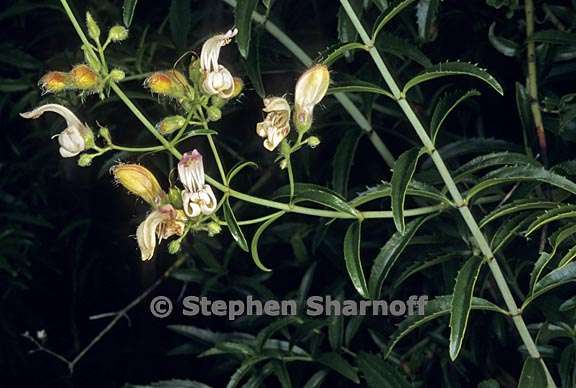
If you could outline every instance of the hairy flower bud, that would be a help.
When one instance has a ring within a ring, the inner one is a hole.
[[[85,64],[81,64],[73,67],[70,72],[70,76],[75,87],[81,90],[94,90],[98,88],[100,82],[98,74],[90,67]]]
[[[142,166],[137,164],[121,164],[114,166],[111,170],[117,183],[119,183],[130,192],[140,197],[150,204],[155,206],[161,203],[164,199],[166,195],[160,186],[156,178],[149,170]]]
[[[113,81],[118,82],[124,79],[125,77],[125,72],[119,69],[112,69],[110,73],[110,77]]]
[[[320,144],[320,140],[318,137],[314,136],[310,136],[307,140],[308,144],[311,148],[315,148]]]
[[[217,121],[221,119],[222,114],[221,110],[218,107],[212,106],[208,107],[207,106],[206,111],[208,116],[208,120],[211,121]]]
[[[111,28],[110,29],[108,35],[108,39],[113,42],[123,41],[124,40],[128,38],[128,29],[120,25],[116,25]]]
[[[46,74],[39,80],[38,84],[41,88],[43,92],[42,94],[51,93],[57,93],[63,91],[72,87],[72,83],[69,74],[63,72],[55,71],[51,71]]]
[[[156,127],[161,134],[165,135],[170,134],[177,130],[183,128],[186,123],[186,118],[180,115],[170,116],[166,117],[162,120],[156,124]]]
[[[314,108],[322,99],[325,95],[328,89],[330,81],[330,75],[327,66],[318,64],[307,70],[299,79],[296,85],[295,94],[295,111],[294,120],[296,127],[299,132],[305,132],[311,127],[312,121],[312,116]]]
[[[176,70],[170,70],[166,71],[153,72],[144,82],[144,86],[150,89],[154,93],[175,98],[179,98],[185,95],[188,83],[183,74]]]
[[[86,23],[88,31],[88,35],[95,41],[98,41],[101,33],[100,29],[96,22],[93,18],[91,14],[88,12],[86,12]]]
[[[78,159],[78,166],[83,167],[87,167],[91,165],[94,157],[94,154],[88,154],[87,153],[80,155],[80,157]]]
[[[263,145],[268,151],[273,151],[289,133],[290,129],[290,117],[291,109],[286,99],[279,97],[270,97],[264,99],[264,106],[263,110],[266,114],[265,120],[257,124],[256,128],[257,134],[261,137],[265,138]]]

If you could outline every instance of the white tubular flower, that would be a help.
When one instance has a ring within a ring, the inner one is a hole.
[[[193,218],[202,214],[209,215],[213,213],[216,208],[217,201],[211,186],[205,183],[205,177],[203,165],[202,155],[196,150],[184,154],[178,165],[178,170],[179,178],[185,188],[181,193],[184,211],[187,216]]]
[[[205,92],[210,95],[217,95],[222,98],[230,98],[234,92],[234,80],[230,72],[223,66],[218,63],[220,49],[231,42],[232,39],[239,31],[235,28],[228,31],[224,34],[219,34],[210,38],[203,44],[200,57],[200,64],[204,74],[204,79],[202,86]]]
[[[53,112],[58,114],[66,120],[68,126],[57,136],[60,146],[59,152],[63,158],[73,157],[88,148],[87,143],[91,142],[93,138],[92,130],[87,125],[82,123],[68,108],[58,104],[46,104],[28,112],[20,113],[23,118],[32,119],[36,119],[46,112]]]
[[[270,97],[264,99],[264,106],[263,111],[267,113],[265,119],[261,122],[257,124],[256,128],[257,134],[261,137],[265,138],[263,145],[268,151],[273,151],[289,133],[290,129],[290,119],[291,109],[286,99],[279,97]]]
[[[185,221],[180,213],[171,205],[165,205],[150,213],[144,221],[138,226],[136,234],[137,240],[141,253],[142,260],[146,261],[152,258],[157,242],[175,235],[181,236],[184,233]]]
[[[312,116],[314,108],[324,97],[328,89],[330,82],[330,75],[327,66],[318,64],[312,67],[302,74],[297,82],[295,90],[295,123],[298,131],[305,132],[309,129],[312,123]]]

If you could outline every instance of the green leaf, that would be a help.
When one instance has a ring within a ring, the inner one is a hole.
[[[458,182],[464,178],[481,170],[495,166],[514,165],[530,165],[539,166],[538,162],[537,162],[526,155],[521,153],[503,151],[505,152],[497,152],[479,156],[464,164],[454,171],[454,180]]]
[[[576,384],[576,368],[573,366],[576,365],[576,344],[572,343],[565,348],[562,352],[560,357],[559,368],[559,372],[562,384],[560,385],[563,387],[574,387]]]
[[[346,11],[343,6],[340,6],[337,16],[337,26],[338,38],[341,43],[347,43],[357,41],[358,33],[354,25],[350,19]],[[361,0],[350,0],[349,3],[355,15],[360,19],[362,19],[364,8]],[[343,54],[350,61],[353,57],[353,53],[348,51]]]
[[[223,205],[223,209],[224,217],[229,229],[231,234],[238,245],[243,251],[249,252],[248,245],[243,233],[239,225],[238,224],[232,209],[227,198]]]
[[[259,0],[241,0],[237,2],[235,10],[235,24],[238,29],[238,33],[236,40],[239,51],[244,58],[247,58],[250,48],[251,31],[252,19],[252,15],[255,10]]]
[[[296,317],[286,317],[274,321],[269,325],[265,328],[261,330],[258,334],[256,338],[256,348],[259,353],[263,349],[264,345],[269,338],[277,332],[286,327],[293,324],[303,322],[300,318]]]
[[[553,257],[553,255],[549,253],[545,252],[541,252],[537,260],[534,265],[533,271],[531,272],[530,279],[530,293],[533,293],[535,284],[537,283],[543,271],[547,265]]]
[[[274,373],[277,377],[282,387],[283,388],[290,388],[293,386],[292,385],[289,373],[286,367],[285,363],[279,360],[273,360],[272,363]]]
[[[452,295],[440,296],[427,303],[425,307],[425,315],[414,315],[410,316],[400,323],[395,331],[390,338],[390,342],[385,354],[385,358],[387,358],[393,350],[397,343],[408,334],[414,330],[437,318],[448,314],[451,312],[452,304]],[[490,302],[481,298],[473,297],[471,303],[471,310],[480,310],[498,312],[507,316],[507,312]]]
[[[403,94],[406,94],[410,89],[419,84],[437,78],[456,75],[466,75],[477,78],[485,82],[500,94],[503,95],[503,91],[502,87],[495,78],[490,75],[486,70],[480,68],[473,64],[464,62],[447,62],[445,63],[441,63],[424,70],[424,71],[407,82],[404,87]]]
[[[337,146],[334,157],[332,161],[332,186],[336,192],[340,193],[345,197],[347,196],[347,192],[350,173],[354,160],[354,158],[359,141],[363,134],[363,132],[355,128],[347,130]]]
[[[326,377],[327,373],[325,370],[320,370],[310,377],[310,378],[303,387],[304,388],[320,388]]]
[[[349,42],[351,43],[339,44],[335,45],[327,49],[325,54],[321,57],[325,58],[318,62],[329,67],[335,62],[343,56],[352,51],[360,49],[367,51],[366,45],[356,42]]]
[[[376,41],[376,39],[383,27],[399,13],[415,1],[413,0],[400,0],[389,5],[387,9],[382,13],[376,21],[374,25],[375,26],[372,33],[372,41]]]
[[[576,218],[576,205],[561,205],[551,210],[547,211],[536,219],[528,228],[525,234],[527,236],[531,235],[535,231],[552,222],[565,219]]]
[[[404,233],[405,229],[404,209],[406,193],[417,166],[418,160],[421,154],[421,150],[419,147],[415,147],[401,154],[394,164],[393,173],[391,180],[391,204],[395,226],[400,233]]]
[[[576,43],[576,33],[556,30],[545,30],[543,31],[538,31],[533,34],[533,38],[535,42],[541,42],[543,43],[554,44],[572,46]]]
[[[460,351],[465,335],[471,308],[473,294],[475,285],[479,275],[483,260],[478,257],[473,257],[466,261],[466,262],[458,273],[453,292],[453,297],[450,318],[450,340],[449,351],[451,360],[455,361]]]
[[[538,213],[532,213],[528,215],[522,214],[518,214],[512,217],[505,219],[495,232],[490,242],[490,245],[494,253],[498,252],[505,246],[515,237],[520,234],[525,227],[537,217]]]
[[[480,92],[476,90],[470,90],[466,91],[457,91],[449,93],[442,97],[436,105],[430,123],[430,131],[433,142],[435,142],[437,134],[448,116],[460,103],[473,96],[481,96]]]
[[[519,51],[519,47],[517,43],[512,41],[495,35],[494,31],[495,25],[494,21],[489,28],[488,37],[490,42],[494,48],[502,54],[509,57],[515,57]]]
[[[247,162],[240,162],[229,171],[227,177],[227,181],[229,182],[241,171],[245,168],[247,167],[251,167],[256,169],[260,167],[255,162],[249,161],[245,161]]]
[[[407,382],[405,376],[392,365],[384,360],[381,356],[364,352],[360,352],[357,357],[358,366],[370,388],[407,388],[413,386]]]
[[[410,196],[414,196],[419,197],[436,200],[442,203],[449,204],[451,203],[447,197],[434,187],[424,183],[412,180],[409,185],[406,194]],[[356,207],[372,201],[388,197],[390,197],[392,193],[392,188],[390,183],[383,183],[379,185],[371,188],[360,194],[350,202],[351,206]]]
[[[425,42],[433,41],[436,38],[438,30],[435,25],[439,8],[440,0],[427,0],[423,1],[419,1],[417,5],[416,20],[418,28],[418,34],[420,39]]]
[[[569,250],[562,258],[559,262],[558,264],[558,268],[562,267],[566,265],[576,258],[576,246],[574,246],[569,249]]]
[[[320,354],[316,359],[316,361],[332,369],[357,384],[360,382],[356,371],[348,362],[338,354],[334,352]]]
[[[378,299],[382,285],[391,269],[412,238],[420,227],[429,219],[434,216],[428,216],[413,220],[407,224],[404,233],[396,232],[391,237],[381,249],[374,261],[370,276],[368,285],[369,293],[373,299]]]
[[[467,194],[468,199],[470,199],[482,191],[495,186],[506,184],[530,181],[545,183],[559,188],[576,195],[576,184],[563,176],[556,174],[541,167],[529,166],[510,166],[501,168],[486,175],[482,178],[481,182],[470,189]]]
[[[545,371],[542,365],[542,359],[529,358],[525,360],[518,385],[518,388],[542,388],[547,387],[547,379]]]
[[[169,21],[172,38],[176,46],[181,49],[187,48],[188,35],[191,28],[191,8],[190,4],[191,0],[172,0],[169,11]]]
[[[531,294],[524,302],[522,308],[523,309],[535,299],[553,289],[568,283],[576,281],[576,264],[574,262],[553,270],[536,283]]]
[[[235,372],[231,377],[225,388],[234,388],[239,384],[241,380],[256,364],[266,360],[269,357],[261,356],[257,356],[246,359],[241,365]]]
[[[395,35],[386,32],[382,32],[376,46],[379,51],[391,54],[401,59],[409,59],[419,64],[424,67],[428,67],[432,66],[432,62],[419,48],[408,41],[400,38]]]
[[[350,205],[338,194],[324,187],[312,184],[300,183],[296,183],[294,186],[294,202],[308,201],[320,204],[334,210],[350,214],[350,215],[357,216],[357,211]],[[289,190],[289,186],[284,186],[277,191],[274,195],[274,197],[287,197],[290,195]]]
[[[247,58],[243,61],[246,71],[246,73],[258,95],[262,98],[265,98],[266,94],[262,78],[261,64],[260,57],[260,49],[261,47],[260,42],[261,34],[261,30],[254,31],[255,32],[253,41],[249,49],[249,54]]]
[[[481,229],[489,223],[498,219],[502,217],[520,212],[523,212],[531,210],[550,209],[554,208],[558,206],[558,202],[550,202],[538,200],[529,200],[521,199],[502,206],[496,209],[487,215],[482,219],[480,223]]]
[[[264,271],[268,272],[272,270],[264,266],[260,259],[258,251],[258,246],[259,240],[263,232],[276,220],[283,215],[285,215],[283,211],[279,212],[273,217],[269,219],[265,222],[259,226],[254,235],[251,244],[251,252],[253,260],[257,267]]]
[[[360,255],[361,237],[361,222],[354,222],[349,226],[344,239],[344,256],[348,273],[357,292],[363,297],[367,298],[369,293],[363,269]]]
[[[416,262],[404,270],[401,275],[397,276],[392,286],[393,289],[397,289],[403,282],[415,274],[433,266],[443,263],[447,261],[452,260],[460,256],[455,253],[450,253],[433,258],[424,262]]]
[[[395,100],[395,97],[389,92],[376,85],[372,84],[368,82],[358,80],[353,83],[342,85],[334,86],[329,88],[327,92],[328,95],[339,93],[357,93],[355,92],[378,94],[383,95],[392,99]]]
[[[123,14],[122,12],[124,25],[128,28],[129,28],[132,22],[135,10],[138,0],[124,0],[123,7]]]

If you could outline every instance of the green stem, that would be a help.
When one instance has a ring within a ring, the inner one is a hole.
[[[227,186],[228,186],[226,175],[223,165],[215,144],[212,135],[209,134],[205,137],[207,137],[209,143],[214,157],[216,161],[217,165],[222,181],[226,187]]]
[[[482,252],[490,268],[510,314],[520,336],[532,358],[541,358],[540,354],[530,334],[513,297],[510,289],[503,275],[499,265],[485,237],[479,227],[467,204],[464,200],[444,162],[418,117],[401,92],[397,84],[361,23],[348,0],[339,0],[348,15],[364,43],[371,48],[369,52],[383,78],[398,102],[403,111],[430,155],[445,184],[478,246]],[[547,370],[546,365],[542,363],[543,367]]]
[[[335,93],[334,96],[344,108],[352,117],[361,129],[367,133],[371,142],[381,156],[390,168],[393,167],[395,159],[387,147],[370,123],[362,113],[345,93]],[[313,64],[313,60],[287,35],[273,23],[269,21],[266,17],[256,12],[252,12],[252,20],[263,25],[267,31],[279,41],[295,56],[307,67]],[[232,7],[236,7],[237,0],[222,0]]]
[[[289,155],[285,157],[285,159],[287,163],[287,169],[289,181],[290,191],[290,196],[289,198],[291,203],[293,201],[294,197],[295,186],[294,181],[294,176],[291,161],[290,155]]]

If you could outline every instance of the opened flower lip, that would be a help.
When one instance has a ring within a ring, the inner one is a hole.
[[[209,215],[215,211],[217,203],[214,193],[210,185],[206,184],[202,156],[195,148],[193,151],[185,153],[178,164],[178,170],[179,178],[185,188],[181,193],[184,211],[187,216],[192,218],[197,217],[202,214]]]
[[[64,106],[57,104],[45,104],[28,112],[20,113],[23,118],[32,119],[37,119],[46,112],[51,112],[59,114],[66,120],[67,126],[61,133],[57,135],[60,146],[60,153],[63,158],[73,157],[77,155],[88,148],[89,142],[93,140],[93,135],[91,129],[80,121],[74,113]]]
[[[176,235],[180,236],[184,233],[185,225],[185,219],[181,213],[171,205],[168,204],[160,207],[151,212],[146,218],[137,228],[136,237],[141,253],[141,257],[143,261],[150,260],[154,253],[157,243],[163,239]]]
[[[204,74],[204,79],[202,83],[202,87],[205,93],[209,95],[217,95],[222,98],[228,99],[234,95],[235,87],[234,79],[230,71],[218,62],[221,48],[230,43],[233,38],[239,32],[235,27],[225,33],[216,35],[210,38],[203,44],[200,57],[200,65]]]
[[[267,113],[265,119],[261,122],[257,124],[256,128],[257,134],[261,137],[265,138],[263,145],[268,151],[273,151],[290,132],[290,120],[291,110],[289,105],[285,98],[279,97],[269,97],[264,99],[264,106],[263,111]]]

